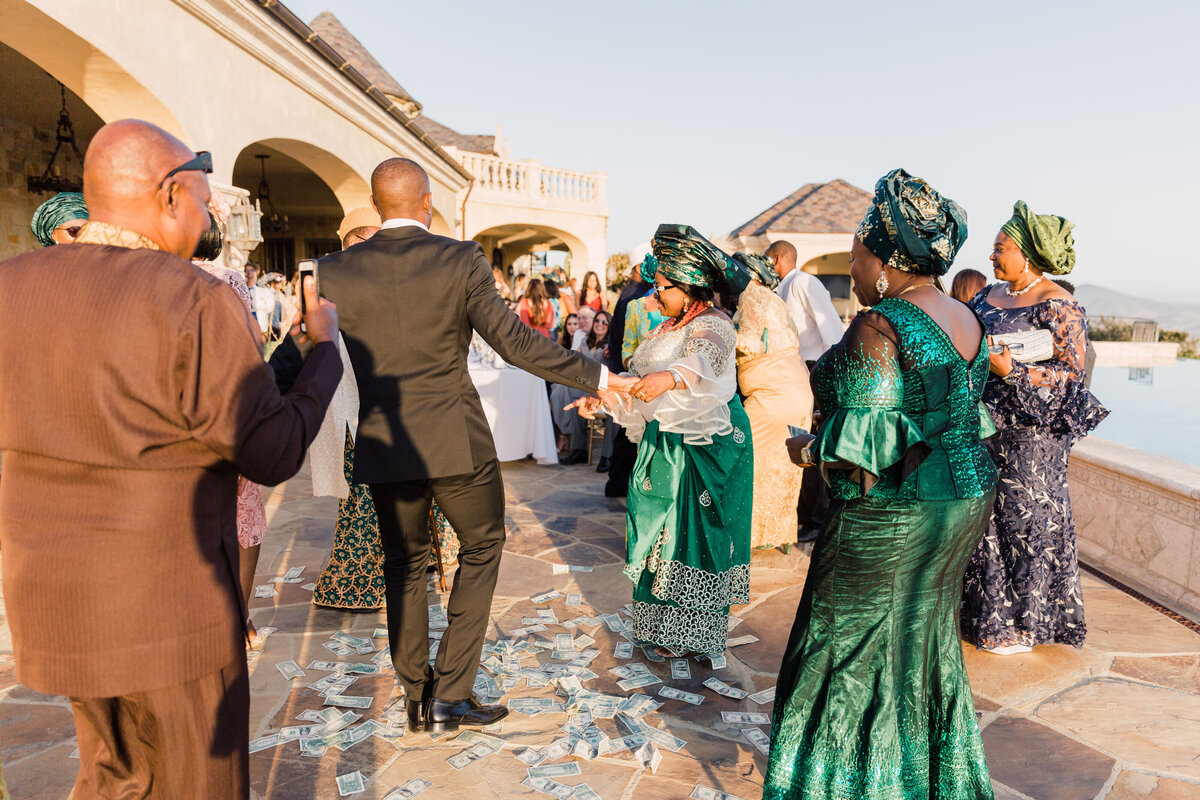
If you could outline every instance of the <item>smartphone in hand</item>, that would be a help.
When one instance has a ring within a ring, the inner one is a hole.
[[[306,295],[304,289],[306,276],[311,276],[313,279],[314,288],[318,294],[320,290],[319,285],[319,266],[317,260],[313,259],[305,259],[298,262],[297,267],[297,271],[300,276],[299,307],[302,315],[307,314],[306,299]]]

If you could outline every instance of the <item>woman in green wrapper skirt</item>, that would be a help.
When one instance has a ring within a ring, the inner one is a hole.
[[[629,369],[642,379],[631,388],[631,408],[610,409],[631,440],[640,444],[628,492],[626,573],[633,582],[633,636],[639,643],[657,646],[661,655],[718,654],[725,650],[729,606],[749,601],[750,524],[752,511],[753,457],[749,421],[736,394],[735,329],[727,316],[713,307],[714,290],[744,289],[749,274],[688,226],[660,225],[652,243],[654,256],[643,263],[643,278],[654,281],[657,301],[666,320],[634,351]],[[593,397],[578,401],[585,416],[599,405]]]
[[[878,181],[872,206],[853,240],[851,274],[859,301],[872,309],[858,315],[842,340],[819,360],[812,373],[813,390],[824,417],[818,433],[787,440],[794,461],[803,466],[820,466],[835,502],[816,546],[777,685],[764,800],[991,800],[992,791],[962,654],[957,621],[965,564],[988,524],[997,474],[980,438],[994,431],[979,403],[988,373],[988,352],[981,324],[966,306],[942,294],[933,277],[945,274],[966,236],[966,212],[923,182],[897,169]]]

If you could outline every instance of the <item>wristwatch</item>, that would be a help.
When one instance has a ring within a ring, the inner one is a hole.
[[[684,384],[684,381],[680,373],[674,369],[668,369],[669,374],[671,374],[675,381],[675,386],[672,388],[678,388],[682,384]]]
[[[801,453],[802,463],[808,465],[812,465],[816,463],[812,452],[811,442],[803,447]]]

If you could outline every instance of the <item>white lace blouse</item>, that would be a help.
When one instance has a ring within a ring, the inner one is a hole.
[[[732,323],[723,317],[707,314],[698,317],[684,327],[654,336],[642,342],[634,353],[630,363],[630,371],[638,377],[673,368],[683,379],[684,385],[668,391],[648,403],[634,399],[632,414],[623,407],[612,410],[615,419],[624,426],[631,441],[640,442],[648,421],[657,420],[661,431],[682,434],[687,445],[711,444],[713,436],[729,434],[732,430],[728,405],[735,393],[737,384],[735,358],[736,332]]]

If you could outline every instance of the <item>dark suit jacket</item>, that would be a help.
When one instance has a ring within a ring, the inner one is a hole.
[[[468,474],[495,457],[494,442],[477,393],[468,373],[467,358],[473,330],[478,332],[507,362],[542,378],[594,393],[602,371],[599,363],[565,349],[520,322],[497,293],[492,271],[479,244],[445,238],[412,226],[382,230],[366,242],[320,259],[320,286],[322,294],[337,305],[340,325],[357,381],[360,398],[360,420],[355,449],[355,482],[371,484]]]
[[[290,394],[281,398],[261,357],[257,326],[229,287],[176,256],[153,250],[69,243],[22,255],[0,263],[0,447],[4,453],[0,498],[0,539],[3,549],[3,586],[19,681],[41,692],[81,697],[109,697],[181,684],[222,669],[244,654],[236,529],[237,474],[266,485],[286,480],[299,469],[343,370],[334,345],[317,345]]]

